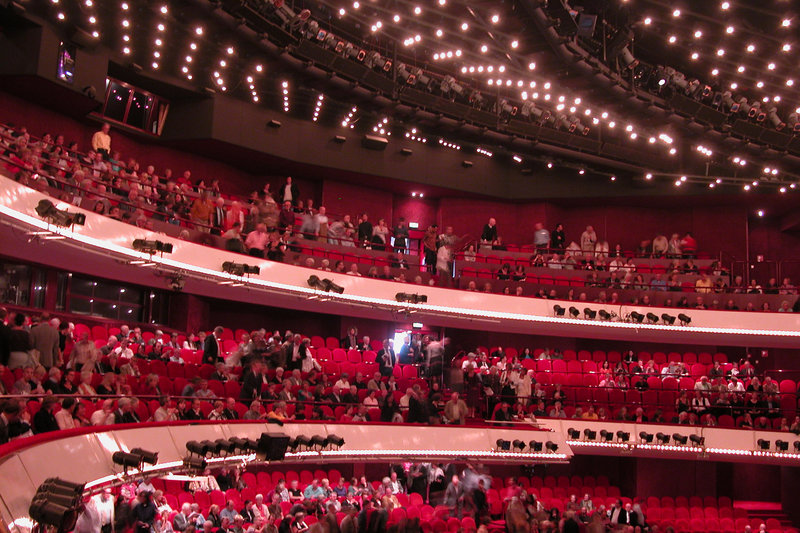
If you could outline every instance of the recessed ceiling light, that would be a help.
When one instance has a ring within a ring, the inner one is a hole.
[[[466,31],[469,29],[469,25],[467,22],[463,22],[461,25],[461,29],[462,31]]]
[[[747,52],[750,53],[754,52],[755,51],[755,47],[753,44],[749,44],[746,49]]]
[[[499,23],[500,17],[499,19],[499,15],[495,14],[493,15],[492,15],[490,19],[491,23],[495,24]]]
[[[672,13],[673,17],[678,17],[682,14],[681,13],[680,9],[675,9]]]

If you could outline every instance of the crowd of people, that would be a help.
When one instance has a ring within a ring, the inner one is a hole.
[[[223,194],[219,180],[195,179],[189,169],[179,175],[128,159],[112,148],[112,134],[107,123],[91,138],[91,146],[84,154],[76,141],[67,142],[63,135],[45,133],[39,140],[31,136],[25,127],[0,126],[0,144],[7,169],[18,182],[58,195],[60,199],[110,217],[152,230],[156,221],[183,227],[178,236],[205,244],[223,246],[228,250],[277,261],[290,261],[319,269],[409,283],[453,286],[453,277],[461,275],[454,263],[456,256],[471,262],[482,251],[507,249],[494,217],[487,222],[478,239],[456,235],[451,225],[441,231],[435,223],[425,230],[419,255],[430,277],[402,272],[410,267],[405,255],[411,250],[410,229],[401,216],[394,225],[381,218],[373,222],[367,213],[335,217],[309,199],[304,199],[297,184],[289,177],[273,192],[269,183],[245,199]],[[781,285],[773,278],[762,286],[754,280],[747,285],[739,277],[728,283],[726,270],[717,262],[702,276],[691,260],[697,254],[697,242],[691,233],[642,241],[635,256],[673,259],[664,279],[659,275],[646,282],[621,246],[612,247],[588,225],[577,240],[568,241],[564,225],[558,223],[551,232],[538,222],[533,233],[533,250],[529,266],[556,269],[594,271],[584,286],[610,289],[634,289],[642,293],[633,303],[648,305],[648,291],[686,291],[685,283],[678,281],[676,274],[698,274],[693,289],[699,294],[724,293],[797,295],[797,289],[787,277]],[[314,240],[341,246],[343,250],[356,247],[393,252],[391,268],[401,269],[399,273],[375,267],[360,273],[359,263],[309,259],[299,261],[300,241]],[[736,303],[698,297],[692,300],[685,296],[667,306],[736,310]],[[524,265],[502,266],[494,275],[497,280],[525,281],[529,276]],[[746,310],[793,312],[796,303],[788,299],[771,309],[769,303],[746,305]],[[505,294],[523,295],[522,287],[504,287]],[[482,290],[492,292],[492,284],[484,283]],[[466,290],[479,290],[472,281]],[[537,296],[550,297],[544,289]],[[581,300],[579,293],[570,299]]]

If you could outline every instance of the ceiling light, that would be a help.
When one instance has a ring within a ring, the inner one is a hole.
[[[764,82],[762,81],[758,81],[756,84],[757,87],[759,88],[763,88],[764,84]]]
[[[716,68],[714,68],[711,72],[711,73],[713,76],[717,76],[719,74],[719,70]]]
[[[692,53],[691,58],[693,60],[697,60],[699,58],[699,54],[697,52],[693,52],[695,53]]]
[[[443,31],[441,29],[437,29],[436,32],[436,36],[438,37],[442,37],[443,35]]]
[[[490,19],[491,23],[496,24],[498,23],[500,19],[499,16],[500,15],[494,14]]]
[[[675,17],[679,17],[681,15],[681,11],[679,9],[675,9],[672,14],[674,18]]]
[[[790,87],[794,85],[794,80],[792,79],[787,79],[785,83],[786,83],[786,85]]]
[[[416,15],[420,15],[422,12],[422,10],[420,6],[416,6],[414,9],[414,14]]]
[[[165,5],[161,7],[160,10],[161,13],[166,15],[168,12],[168,7]]]
[[[739,73],[743,73],[745,71],[745,67],[742,65],[740,65],[737,69],[737,70]]]
[[[518,47],[519,43],[517,40],[513,40],[511,43],[511,47],[514,49],[516,49]]]
[[[339,13],[340,16],[344,16],[346,13],[345,9],[344,8],[340,8]]]
[[[399,23],[401,19],[401,17],[397,14],[395,14],[393,18],[393,20],[395,23]]]
[[[730,3],[727,1],[723,1],[720,6],[722,10],[728,10],[730,7]]]
[[[480,48],[481,53],[486,53],[488,50],[488,46],[484,44]]]
[[[698,39],[698,38],[702,37],[702,31],[700,30],[696,30],[694,33],[694,38]]]
[[[749,44],[746,49],[747,52],[750,53],[754,52],[755,50],[755,45],[751,44]]]
[[[775,63],[769,63],[767,66],[768,69],[770,70],[774,70],[776,67]]]
[[[467,31],[469,28],[469,26],[467,22],[463,22],[461,25],[461,30],[463,31]]]
[[[646,25],[650,25],[652,23],[652,19],[650,17],[646,17],[644,20],[644,24]]]
[[[677,37],[674,35],[673,35],[669,37],[669,43],[675,43],[677,41]]]
[[[721,57],[722,56],[724,56],[725,52],[725,50],[721,48],[716,51],[717,55]]]
[[[203,35],[203,28],[199,26],[195,28],[195,34],[198,35],[198,36]]]
[[[652,180],[653,176],[652,173],[648,173],[645,175],[645,179],[648,180]]]
[[[736,29],[732,26],[728,26],[726,29],[726,33],[729,34],[733,34],[735,30]]]
[[[785,52],[789,52],[791,49],[791,45],[788,43],[787,43],[782,46],[782,51]]]

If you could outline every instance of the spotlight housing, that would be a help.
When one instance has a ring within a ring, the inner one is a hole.
[[[553,309],[555,316],[564,316],[566,311],[567,310],[563,307],[559,305],[554,305]]]
[[[577,318],[580,314],[580,312],[576,307],[572,306],[569,309],[569,313],[572,318]]]
[[[584,436],[586,440],[596,440],[597,438],[597,431],[586,428],[583,432]]]
[[[656,433],[656,438],[659,443],[663,445],[669,444],[670,440],[670,436],[661,432]]]
[[[397,293],[395,297],[397,302],[401,302],[417,304],[427,303],[428,298],[427,295],[421,294],[401,293]]]
[[[546,441],[545,446],[546,450],[552,453],[556,453],[558,449],[558,445],[555,443],[551,441]]]
[[[643,443],[652,443],[654,438],[654,434],[645,432],[646,431],[643,431],[638,434],[640,438]]]
[[[705,442],[705,437],[697,435],[691,434],[693,435],[689,435],[689,440],[695,445],[699,447],[700,447],[704,446]]]
[[[593,320],[595,319],[597,315],[597,311],[595,311],[589,308],[585,308],[584,311],[584,317],[588,320]]]
[[[776,440],[775,443],[776,450],[784,452],[788,451],[789,442],[781,440]]]
[[[630,434],[629,432],[625,432],[620,430],[616,432],[616,436],[618,440],[622,442],[626,442],[630,440]]]
[[[608,431],[604,429],[600,431],[600,440],[608,442],[612,441],[614,436],[613,432]]]
[[[675,323],[676,317],[665,313],[661,315],[661,318],[665,324],[669,325],[673,325]]]
[[[117,451],[112,454],[112,459],[113,463],[121,466],[125,469],[130,468],[137,468],[141,465],[142,461],[142,457],[138,455],[131,453],[121,451]]]
[[[573,428],[569,428],[568,431],[568,435],[570,439],[575,440],[579,439],[580,437],[580,431]]]
[[[500,451],[509,451],[511,446],[511,441],[506,440],[502,439],[498,439],[496,442],[497,449]]]
[[[222,271],[230,274],[240,276],[252,274],[256,275],[260,274],[260,267],[226,261],[222,265]]]
[[[513,449],[520,451],[520,452],[524,450],[525,446],[525,442],[521,440],[517,439],[512,442]]]
[[[760,450],[769,450],[771,443],[771,441],[763,439],[758,439],[757,444]]]
[[[543,442],[533,440],[529,442],[529,449],[533,451],[534,452],[541,452],[543,448]]]
[[[86,218],[85,214],[79,213],[69,213],[68,211],[59,209],[49,200],[43,199],[38,202],[35,210],[40,217],[47,220],[54,225],[61,227],[69,227],[75,225],[84,225]]]
[[[679,315],[678,313],[678,318],[682,326],[686,326],[690,324],[692,320],[688,315],[681,313]]]
[[[165,253],[170,254],[173,250],[173,245],[170,243],[165,243],[161,241],[155,240],[135,239],[132,244],[132,246],[135,250],[151,255],[158,253],[164,254]]]
[[[646,315],[647,320],[652,324],[656,324],[659,320],[659,316],[649,311]]]
[[[638,323],[642,323],[645,317],[646,316],[642,314],[635,311],[634,311],[630,313],[630,318],[634,321]]]
[[[141,448],[137,448],[130,449],[130,453],[137,455],[141,457],[141,462],[153,465],[157,464],[158,460],[158,452],[147,451]]]
[[[677,444],[686,445],[688,441],[688,437],[677,433],[674,433],[672,436],[674,443]]]

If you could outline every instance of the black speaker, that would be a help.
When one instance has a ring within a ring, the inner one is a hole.
[[[381,151],[385,150],[388,144],[388,139],[384,137],[374,135],[366,134],[362,140],[362,146],[368,149],[374,150]]]
[[[289,443],[289,437],[281,433],[268,433],[264,432],[258,440],[258,446],[256,451],[256,455],[259,460],[266,461],[279,461],[283,460]]]

